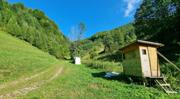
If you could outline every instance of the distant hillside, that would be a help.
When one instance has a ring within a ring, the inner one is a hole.
[[[92,59],[96,57],[96,58],[102,55],[104,58],[105,56],[103,55],[107,55],[107,54],[111,55],[117,51],[120,48],[126,44],[131,42],[135,40],[136,38],[136,36],[134,32],[134,28],[132,24],[128,24],[121,27],[116,28],[112,30],[96,33],[96,34],[89,38],[81,41],[81,46],[79,46],[79,51],[81,55],[84,59]]]
[[[52,55],[56,56],[58,58],[68,58],[69,56],[69,42],[67,38],[63,35],[61,31],[59,31],[58,26],[51,20],[41,11],[36,9],[35,10],[28,8],[26,8],[23,4],[19,3],[15,4],[10,4],[4,0],[0,0],[0,30],[1,30],[5,31],[14,36],[18,38],[26,41],[40,49],[46,52],[48,52]]]

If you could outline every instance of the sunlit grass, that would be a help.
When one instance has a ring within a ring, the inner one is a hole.
[[[107,71],[124,72],[123,71],[123,67],[121,63],[119,62],[112,62],[106,61],[92,60],[83,60],[83,63],[87,65],[85,66],[91,67],[89,68],[100,69]]]
[[[51,56],[47,53],[45,53],[36,48],[31,46],[30,44],[16,38],[6,33],[0,31],[0,84],[10,81],[15,80],[21,77],[25,77],[32,74],[37,73],[46,69],[50,66],[58,62],[55,58]]]
[[[166,94],[162,91],[155,88],[150,88],[142,86],[143,85],[127,84],[117,80],[109,80],[105,79],[102,77],[98,77],[94,76],[97,75],[102,72],[104,72],[104,70],[96,69],[92,69],[84,65],[73,65],[69,63],[65,62],[61,62],[61,63],[65,68],[63,74],[64,75],[61,75],[55,80],[43,86],[39,89],[33,91],[29,93],[25,96],[20,97],[20,98],[24,98],[45,99],[50,99],[54,98],[59,99],[157,99],[164,99],[179,98],[180,96],[180,95],[176,94],[177,95],[168,95]]]

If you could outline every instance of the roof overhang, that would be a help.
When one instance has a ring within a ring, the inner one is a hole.
[[[165,46],[163,45],[165,44],[153,42],[141,40],[137,40],[119,49],[122,50],[123,50],[131,46],[132,45],[138,44],[139,45],[152,46],[157,48]]]

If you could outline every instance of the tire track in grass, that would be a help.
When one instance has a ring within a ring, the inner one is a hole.
[[[49,82],[53,80],[59,76],[62,72],[63,71],[63,67],[60,67],[53,75],[53,76],[46,80],[40,81],[33,83],[30,85],[26,87],[18,89],[14,91],[0,96],[0,99],[1,99],[12,98],[10,99],[17,97],[18,96],[25,95],[31,91],[35,90],[36,89],[37,89],[44,84]],[[37,74],[26,79],[35,78],[33,77],[38,77],[40,74],[41,73]],[[41,74],[43,74],[42,72]],[[18,83],[17,81],[16,83]]]
[[[37,77],[45,73],[46,72],[48,71],[44,71],[42,72],[41,72],[32,76],[26,78],[22,78],[18,80],[13,81],[5,84],[0,85],[0,90],[1,90],[9,86],[12,86],[18,84],[20,82],[32,80],[32,79]]]

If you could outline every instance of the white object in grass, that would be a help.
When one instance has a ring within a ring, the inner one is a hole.
[[[81,64],[81,60],[80,57],[75,57],[74,60],[75,58],[75,63],[76,65],[80,65]]]
[[[107,75],[103,76],[107,78],[115,77],[119,75],[119,73],[115,72],[109,72],[105,74]]]

